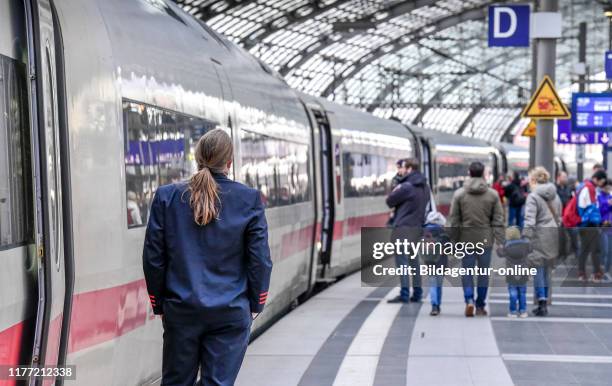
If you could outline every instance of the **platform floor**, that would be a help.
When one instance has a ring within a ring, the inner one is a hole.
[[[554,303],[549,310],[550,316],[546,318],[507,319],[507,293],[505,287],[491,288],[488,304],[489,316],[469,318],[463,316],[464,306],[461,288],[444,288],[441,316],[429,317],[429,298],[420,304],[387,304],[385,300],[397,294],[397,288],[361,288],[359,274],[354,274],[335,284],[300,306],[273,325],[250,345],[236,385],[242,386],[367,386],[399,386],[408,385],[431,386],[477,385],[488,386],[518,385],[523,386],[612,385],[612,288],[555,288]]]

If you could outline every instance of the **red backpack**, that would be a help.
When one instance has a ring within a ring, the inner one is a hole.
[[[582,221],[581,217],[578,211],[577,201],[582,189],[587,188],[589,191],[591,202],[595,202],[595,190],[592,184],[585,182],[583,187],[574,195],[571,198],[563,210],[562,219],[563,226],[567,228],[572,228],[578,226]]]

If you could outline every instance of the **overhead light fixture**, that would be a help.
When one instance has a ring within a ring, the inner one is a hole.
[[[609,18],[612,18],[612,7],[609,7],[604,10],[604,15]]]

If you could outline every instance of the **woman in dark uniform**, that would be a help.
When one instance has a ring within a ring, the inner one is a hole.
[[[162,385],[194,385],[200,367],[202,385],[233,385],[241,365],[248,344],[251,322],[262,310],[266,301],[272,265],[268,244],[267,225],[259,192],[226,177],[232,163],[233,151],[231,137],[220,128],[207,133],[199,140],[195,152],[198,170],[188,181],[162,186],[157,190],[153,200],[144,243],[143,264],[147,287],[154,313],[162,316],[164,331]]]

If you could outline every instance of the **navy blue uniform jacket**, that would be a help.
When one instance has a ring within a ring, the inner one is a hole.
[[[267,224],[259,192],[219,174],[212,174],[219,185],[220,209],[218,218],[201,227],[195,223],[193,211],[189,204],[190,193],[186,182],[162,186],[157,190],[152,203],[147,228],[143,254],[143,266],[148,291],[154,313],[177,319],[200,317],[213,321],[229,321],[249,317],[251,312],[261,312],[266,302],[272,266],[268,242]]]

